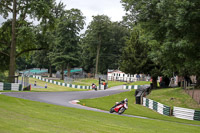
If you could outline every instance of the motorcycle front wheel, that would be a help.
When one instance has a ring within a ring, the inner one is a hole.
[[[111,108],[110,111],[110,113],[113,113],[114,112],[114,108]]]
[[[118,114],[122,114],[126,109],[123,107],[118,111]]]

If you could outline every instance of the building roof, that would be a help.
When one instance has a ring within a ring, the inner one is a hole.
[[[26,70],[20,73],[28,74],[27,73],[39,74],[43,73],[47,73],[48,72],[47,68],[46,70],[35,69],[31,69],[33,70]]]
[[[109,73],[125,73],[119,70],[115,70],[111,71],[111,70],[107,72]]]
[[[83,71],[81,70],[83,69],[73,69],[75,70],[70,70],[70,73],[79,72]],[[68,71],[66,70],[65,69],[64,74],[67,74]]]

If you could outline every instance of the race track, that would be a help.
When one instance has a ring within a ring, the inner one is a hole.
[[[10,96],[18,98],[26,99],[34,101],[44,102],[46,103],[58,105],[70,107],[84,109],[88,110],[92,110],[102,112],[109,112],[92,108],[84,106],[79,105],[74,103],[73,100],[88,99],[93,98],[106,96],[115,94],[127,91],[130,91],[128,90],[121,90],[122,86],[117,86],[119,87],[114,87],[110,89],[105,90],[101,90],[95,91],[94,90],[88,91],[79,91],[61,92],[15,92],[1,93],[4,95]]]

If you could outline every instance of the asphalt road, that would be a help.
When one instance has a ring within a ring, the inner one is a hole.
[[[110,89],[104,90],[93,91],[95,90],[88,91],[79,91],[73,92],[75,91],[67,92],[13,92],[1,93],[4,95],[10,96],[18,98],[26,99],[34,101],[44,102],[46,103],[58,105],[70,107],[84,109],[97,111],[102,112],[107,112],[109,111],[105,111],[88,107],[79,105],[74,102],[74,100],[87,99],[100,97],[107,96],[123,92],[128,91],[130,90],[121,90],[122,86],[118,86]]]
[[[76,100],[85,99],[95,98],[100,97],[107,96],[120,93],[122,92],[131,91],[129,90],[122,90],[122,86],[117,86],[109,89],[104,90],[100,90],[96,91],[95,90],[87,91],[83,91],[59,92],[13,92],[1,93],[1,94],[13,97],[25,99],[47,103],[52,104],[63,106],[76,108],[94,111],[108,113],[110,112],[98,109],[80,105],[75,102]],[[124,116],[140,118],[145,119],[149,119],[149,118],[137,116],[122,114]],[[112,113],[115,114],[117,113]]]

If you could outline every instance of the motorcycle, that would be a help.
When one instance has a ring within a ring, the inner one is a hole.
[[[126,99],[120,102],[116,102],[115,106],[114,106],[110,109],[110,113],[117,112],[115,113],[122,114],[127,108],[128,110],[128,100],[126,97]]]
[[[97,91],[97,87],[93,82],[92,87],[92,89],[96,91]]]

